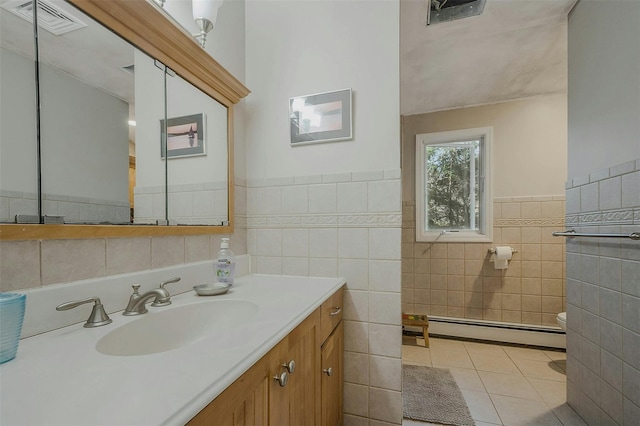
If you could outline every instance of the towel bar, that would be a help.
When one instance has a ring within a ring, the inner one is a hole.
[[[594,233],[578,233],[573,230],[569,230],[565,231],[557,231],[552,233],[552,236],[556,237],[561,236],[570,238],[577,237],[584,237],[607,238],[628,238],[634,240],[640,240],[640,232],[635,232],[628,234],[624,234],[604,233],[600,234]]]

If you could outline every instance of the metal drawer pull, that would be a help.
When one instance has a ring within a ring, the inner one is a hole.
[[[285,371],[278,375],[274,376],[274,380],[281,386],[279,387],[285,387],[288,383],[288,373]]]
[[[328,375],[326,376],[332,376],[333,372],[333,370],[331,367],[327,369],[323,369],[322,371]]]
[[[293,360],[291,360],[287,363],[282,364],[283,367],[290,373],[294,373],[295,369],[295,361]]]
[[[331,316],[335,316],[338,315],[341,311],[341,307],[335,307],[333,308],[337,310],[328,314]]]

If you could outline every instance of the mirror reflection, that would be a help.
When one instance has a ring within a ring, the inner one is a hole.
[[[130,219],[129,186],[129,143],[135,144],[135,133],[129,131],[129,106],[135,104],[134,48],[106,29],[64,2],[52,2],[54,6],[69,19],[79,23],[69,31],[52,33],[49,21],[40,16],[38,29],[40,65],[39,75],[41,102],[41,137],[43,214],[47,216],[63,216],[65,223],[128,223]],[[40,4],[38,15],[49,14]]]
[[[168,69],[163,75],[162,87],[158,87],[158,81],[154,78],[136,80],[136,131],[137,139],[146,143],[136,143],[135,223],[155,223],[168,217],[169,224],[192,225],[224,225],[228,221],[227,158],[227,109]],[[136,55],[136,69],[140,76],[157,74],[159,65],[144,55]],[[163,115],[154,110],[154,106],[166,104],[167,111],[166,130]],[[167,186],[162,185],[166,173]],[[168,203],[163,202],[168,194]]]
[[[35,81],[33,27],[28,21],[17,18],[3,7],[4,3],[0,1],[0,56],[0,222],[13,222],[16,214],[38,216],[37,148],[36,139]]]
[[[226,225],[228,206],[227,181],[228,172],[227,165],[227,107],[212,101],[208,96],[178,76],[167,78],[167,126],[168,188],[168,212],[170,224],[199,225]]]
[[[39,61],[42,200],[42,215],[69,223],[98,224],[164,224],[223,225],[228,223],[227,146],[227,109],[168,69],[64,1],[39,0]],[[5,96],[12,83],[5,83],[5,63],[11,66],[25,84],[35,85],[34,58],[27,55],[29,45],[33,53],[33,29],[25,17],[14,11],[3,9],[2,14],[2,87],[3,91],[2,138],[2,222],[13,222],[16,214],[37,213],[37,186],[35,120],[35,89],[25,90]],[[28,210],[14,200],[5,201],[6,194],[22,193],[33,204]],[[18,120],[5,114],[9,105],[24,104]],[[6,58],[9,54],[21,59],[23,71],[18,71]],[[33,129],[32,133],[22,135],[20,144],[13,143],[21,128]],[[64,16],[65,23],[54,23],[53,15]],[[10,161],[18,172],[3,167]],[[168,158],[162,152],[165,138]],[[21,48],[13,47],[19,37]],[[22,28],[21,38],[14,28]]]

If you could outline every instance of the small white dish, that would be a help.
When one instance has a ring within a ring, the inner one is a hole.
[[[217,282],[215,283],[205,284],[194,286],[193,288],[198,295],[203,296],[207,296],[218,295],[226,293],[230,289],[230,284]]]

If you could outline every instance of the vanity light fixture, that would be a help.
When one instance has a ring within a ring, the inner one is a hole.
[[[223,4],[223,0],[192,0],[192,9],[194,21],[200,30],[200,34],[195,34],[194,36],[200,43],[203,48],[205,47],[206,37],[207,33],[212,30],[216,22],[219,7]]]

